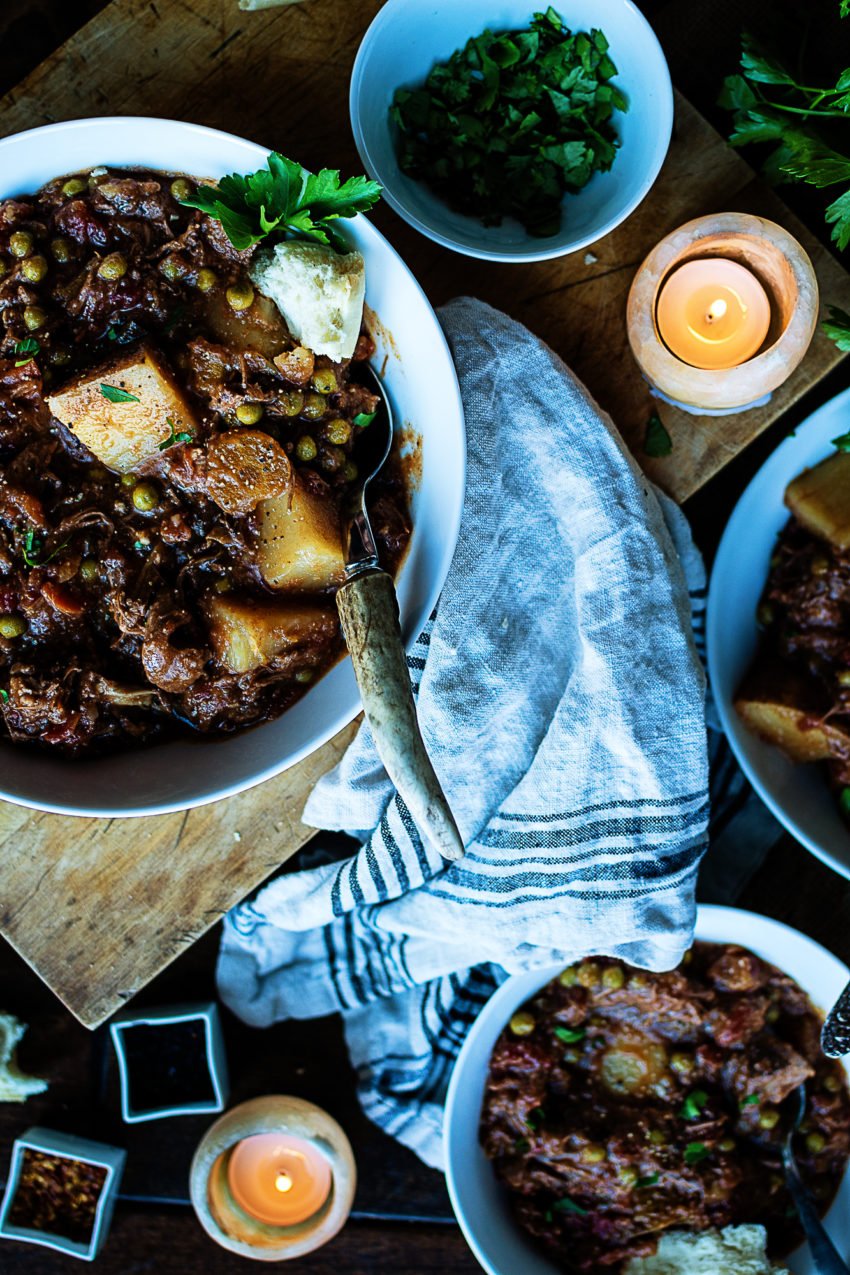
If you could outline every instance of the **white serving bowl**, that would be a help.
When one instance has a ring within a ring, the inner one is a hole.
[[[845,877],[850,877],[850,830],[841,816],[821,766],[793,763],[777,748],[761,740],[744,725],[734,708],[734,698],[755,656],[759,638],[756,609],[766,581],[776,538],[790,516],[784,501],[785,488],[794,477],[835,451],[830,442],[850,426],[850,390],[846,390],[817,410],[776,449],[750,482],[735,508],[722,537],[713,568],[707,605],[707,652],[709,677],[720,718],[735,756],[754,789],[785,828],[809,850]]]
[[[572,30],[600,28],[609,40],[610,54],[619,71],[615,81],[628,97],[629,111],[615,116],[621,144],[610,172],[595,174],[581,193],[565,196],[563,224],[558,234],[543,239],[530,236],[519,222],[507,218],[500,227],[484,227],[478,220],[450,209],[427,185],[402,173],[394,149],[397,131],[388,114],[396,88],[421,86],[431,69],[487,27],[494,31],[526,28],[534,13],[547,7],[532,0],[387,0],[366,32],[355,60],[350,87],[350,116],[356,145],[368,173],[383,184],[385,200],[410,224],[437,243],[476,258],[506,262],[523,262],[547,259],[574,252],[598,240],[626,219],[648,193],[658,174],[670,143],[673,115],[672,85],[664,55],[654,32],[632,0],[564,0],[554,6]]]
[[[346,659],[317,682],[283,717],[235,736],[206,743],[182,741],[71,763],[31,747],[3,745],[0,755],[0,798],[34,808],[68,814],[109,817],[157,814],[186,809],[233,795],[278,774],[316,750],[354,718],[361,705],[350,662]],[[404,638],[409,645],[418,635],[439,596],[457,541],[465,482],[465,433],[457,378],[445,338],[425,295],[401,258],[364,216],[339,224],[366,261],[367,303],[377,316],[375,366],[381,370],[398,428],[417,432],[423,440],[421,480],[412,493],[413,535],[398,581],[398,593]],[[228,134],[188,123],[147,118],[116,117],[62,122],[0,140],[0,199],[34,191],[52,177],[102,164],[158,168],[217,178],[229,172],[247,173],[264,165],[268,152],[264,147]]]
[[[490,1058],[498,1037],[514,1011],[564,968],[560,965],[510,977],[489,1000],[472,1027],[454,1067],[447,1097],[444,1142],[448,1187],[455,1214],[474,1255],[488,1275],[561,1275],[561,1269],[536,1248],[512,1217],[508,1199],[478,1141],[478,1128]],[[731,908],[703,906],[699,909],[694,938],[708,941],[733,943],[745,946],[795,979],[818,1007],[829,1008],[850,978],[847,967],[819,944],[787,926],[757,914]],[[824,1222],[838,1249],[846,1254],[850,1248],[850,1175],[847,1171]],[[818,1275],[807,1244],[802,1246],[784,1261],[794,1275]]]

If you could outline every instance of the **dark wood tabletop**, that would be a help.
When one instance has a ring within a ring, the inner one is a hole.
[[[23,1106],[0,1105],[0,1186],[5,1174],[13,1139],[36,1122],[128,1147],[128,1162],[111,1236],[96,1265],[103,1275],[183,1275],[200,1270],[210,1275],[256,1268],[213,1245],[201,1231],[188,1204],[187,1179],[191,1155],[210,1118],[179,1118],[127,1126],[121,1122],[117,1096],[117,1072],[106,1028],[91,1034],[75,1020],[6,944],[0,939],[0,1006],[31,1025],[19,1057],[24,1069],[51,1077],[50,1091]],[[358,1162],[359,1182],[353,1218],[330,1246],[291,1265],[306,1275],[414,1272],[471,1273],[478,1269],[452,1217],[443,1178],[375,1129],[360,1112],[338,1019],[282,1024],[262,1033],[248,1028],[223,1012],[234,1102],[268,1092],[297,1093],[324,1106],[339,1119],[350,1136]],[[850,19],[842,29],[836,19],[837,0],[820,0],[819,5],[765,0],[641,0],[665,47],[675,83],[719,129],[728,123],[715,103],[722,77],[734,68],[740,27],[770,28],[780,14],[801,30],[808,24],[809,47],[820,50],[826,63],[850,64]],[[780,919],[814,937],[850,964],[850,883],[823,866],[789,838],[784,836],[735,899],[739,905]],[[13,86],[87,20],[107,6],[104,0],[5,0],[0,8],[0,93]],[[845,363],[687,505],[699,542],[708,558],[737,495],[777,441],[819,404],[850,384],[850,367]],[[136,999],[139,1006],[213,998],[218,929],[213,931],[169,968]],[[61,1275],[81,1269],[76,1261],[48,1250],[5,1242],[0,1249],[0,1269],[7,1275]],[[791,187],[784,193],[790,205],[824,241],[821,197]],[[704,874],[702,896],[718,897],[717,873]]]

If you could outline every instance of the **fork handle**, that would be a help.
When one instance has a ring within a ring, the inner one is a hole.
[[[421,736],[400,629],[398,608],[393,579],[384,570],[371,568],[354,575],[339,588],[336,599],[345,639],[353,664],[363,705],[379,755],[389,776],[409,810],[418,828],[447,860],[457,860],[464,855],[463,841]]]

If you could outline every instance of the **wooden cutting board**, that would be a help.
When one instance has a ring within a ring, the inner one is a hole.
[[[299,821],[304,802],[316,779],[336,762],[353,734],[352,726],[301,765],[245,795],[189,813],[135,821],[74,820],[0,805],[0,930],[85,1025],[97,1026],[300,847],[312,833]],[[55,120],[105,114],[155,115],[190,120],[225,129],[290,154],[306,164],[361,172],[347,119],[347,83],[359,40],[378,8],[377,0],[307,0],[290,8],[243,14],[232,0],[113,0],[106,9],[2,101],[0,133],[13,133]],[[850,309],[850,277],[684,99],[678,96],[673,146],[655,188],[628,222],[584,254],[526,266],[497,266],[451,254],[419,236],[384,207],[374,217],[438,304],[457,293],[475,294],[513,314],[547,340],[586,383],[656,480],[680,500],[692,494],[836,364],[840,356],[833,345],[818,335],[802,366],[764,408],[736,416],[702,421],[662,407],[675,447],[669,459],[650,461],[639,450],[652,401],[628,350],[624,323],[626,295],[636,267],[661,235],[694,216],[724,208],[755,212],[781,222],[805,244],[815,263],[824,301]]]

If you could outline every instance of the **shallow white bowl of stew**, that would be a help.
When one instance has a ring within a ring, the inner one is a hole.
[[[457,1059],[449,1085],[444,1128],[444,1148],[448,1186],[454,1212],[473,1253],[488,1275],[561,1275],[561,1269],[544,1255],[514,1220],[508,1199],[478,1141],[478,1129],[490,1059],[497,1040],[513,1013],[564,968],[562,964],[512,976],[491,997],[473,1025]],[[712,906],[699,907],[694,937],[700,940],[744,946],[794,979],[819,1009],[828,1010],[850,978],[850,970],[830,952],[801,933],[767,917],[737,909]],[[850,1170],[846,1172],[824,1221],[840,1253],[850,1257]],[[818,1275],[807,1244],[783,1260],[793,1275]]]
[[[321,747],[356,716],[361,705],[350,662],[345,658],[279,718],[231,736],[214,739],[186,739],[75,761],[58,759],[31,746],[0,744],[0,799],[45,811],[99,817],[141,816],[183,810],[231,796],[275,776]],[[421,438],[421,471],[410,493],[413,535],[397,581],[403,635],[408,645],[416,639],[438,598],[452,558],[459,529],[465,482],[465,438],[462,407],[455,370],[442,329],[420,286],[397,253],[363,215],[339,224],[352,245],[364,255],[367,276],[366,303],[378,318],[372,333],[377,345],[373,366],[381,373],[398,430]],[[248,173],[265,165],[268,149],[229,134],[185,122],[133,117],[113,117],[54,124],[0,140],[0,199],[31,193],[52,178],[102,165],[156,169],[215,179],[229,172]]]
[[[850,829],[840,812],[834,792],[830,789],[825,766],[793,762],[778,748],[761,739],[745,725],[733,705],[741,683],[757,655],[760,634],[755,614],[767,579],[777,537],[791,516],[783,497],[788,484],[805,469],[810,468],[834,453],[833,440],[850,427],[850,388],[821,406],[781,443],[760,468],[740,498],[728,522],[715,557],[708,596],[706,629],[708,673],[718,713],[734,754],[756,792],[786,829],[805,847],[839,873],[850,879]]]

